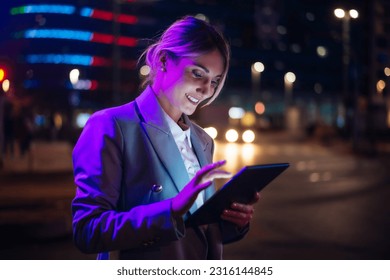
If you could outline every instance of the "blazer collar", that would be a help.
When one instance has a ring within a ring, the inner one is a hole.
[[[144,122],[166,133],[169,133],[169,128],[164,119],[163,112],[155,94],[150,86],[149,86],[136,98],[136,102],[139,108],[139,112]]]
[[[171,134],[170,129],[167,123],[165,122],[163,110],[158,101],[153,91],[149,85],[136,99],[137,104],[139,108],[139,112],[144,122],[158,130],[167,134]],[[204,153],[210,143],[208,139],[201,133],[199,133],[199,129],[192,123],[187,115],[183,114],[183,117],[186,123],[190,127],[191,131],[191,142],[200,162],[200,165],[203,166],[209,163],[213,159],[207,159],[204,157]]]
[[[180,192],[189,181],[189,177],[181,156],[173,137],[170,131],[169,127],[164,118],[162,109],[152,89],[149,87],[142,92],[140,96],[135,99],[138,107],[141,120],[141,124],[162,164],[168,173],[175,185],[178,193]],[[185,121],[190,127],[191,131],[191,140],[194,151],[199,161],[201,167],[211,162],[211,155],[209,156],[205,152],[209,144],[209,141],[189,119],[188,116],[184,115]],[[211,195],[212,190],[206,190],[207,196]],[[191,213],[195,211],[197,207],[192,207],[190,210]],[[176,193],[172,193],[173,197]]]
[[[169,127],[164,118],[162,109],[152,89],[149,87],[136,98],[136,102],[138,107],[142,126],[157,155],[161,162],[162,168],[166,169],[169,175],[176,186],[177,192],[173,191],[171,195],[173,196],[183,188],[189,181],[189,177],[177,146],[171,133]],[[160,184],[163,182],[155,182]]]

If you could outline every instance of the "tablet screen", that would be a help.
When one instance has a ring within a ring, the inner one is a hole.
[[[196,211],[185,220],[186,226],[209,224],[219,222],[221,213],[225,209],[229,209],[232,202],[245,203],[243,204],[249,203],[253,200],[255,193],[260,191],[285,170],[289,167],[289,163],[275,163],[273,164],[269,164],[246,166],[237,173],[211,197]]]

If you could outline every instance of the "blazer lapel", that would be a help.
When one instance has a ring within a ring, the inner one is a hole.
[[[154,149],[162,163],[162,168],[165,168],[170,176],[176,187],[178,192],[188,183],[189,179],[188,175],[179,151],[168,126],[165,122],[162,110],[151,88],[149,86],[140,96],[136,98],[136,102],[140,110],[139,110],[143,120],[141,123]]]
[[[139,109],[139,113],[143,121],[141,123],[154,149],[162,163],[162,168],[165,168],[176,186],[177,192],[180,192],[189,181],[189,177],[180,153],[174,140],[169,128],[164,119],[162,110],[151,88],[149,86],[140,96],[136,98],[136,102]],[[190,125],[191,129],[191,141],[195,153],[199,161],[200,166],[202,167],[212,162],[212,155],[206,151],[212,143],[189,121],[188,117],[184,115],[186,119],[186,123]],[[211,187],[206,189],[205,194],[206,200],[215,192],[215,188]],[[194,203],[189,212],[192,213],[198,209]]]
[[[187,116],[184,116],[185,119],[187,124],[190,124],[191,132],[191,142],[195,153],[198,159],[200,166],[202,167],[212,162],[212,156],[211,152],[207,152],[207,149],[211,149],[210,145],[212,145],[212,142],[205,137],[205,132],[199,133],[199,130],[189,121]],[[212,196],[215,192],[215,188],[213,187],[208,187],[205,191],[205,198],[206,200]],[[191,214],[192,213],[197,209],[194,205],[190,210]]]

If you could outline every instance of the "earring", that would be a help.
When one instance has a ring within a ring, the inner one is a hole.
[[[160,68],[161,72],[166,72],[166,68],[163,66]]]

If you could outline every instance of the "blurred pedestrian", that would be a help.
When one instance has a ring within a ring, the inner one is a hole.
[[[214,143],[204,130],[188,119],[198,107],[210,104],[220,93],[228,71],[230,55],[227,41],[213,26],[202,20],[188,16],[175,22],[165,31],[157,42],[149,46],[142,56],[151,70],[142,93],[133,101],[125,105],[100,111],[91,116],[74,149],[73,155],[75,182],[78,190],[72,203],[74,240],[79,249],[87,253],[99,253],[98,258],[107,258],[110,252],[119,251],[117,255],[120,259],[221,259],[223,244],[241,239],[247,233],[254,210],[253,205],[235,203],[221,215],[221,222],[204,226],[185,227],[184,220],[187,215],[193,212],[214,193],[213,179],[231,176],[220,168],[226,161],[212,162]],[[258,194],[254,198],[254,202],[259,199]]]
[[[4,154],[5,157],[9,156],[12,158],[14,155],[14,150],[15,134],[14,129],[15,131],[14,116],[14,111],[12,103],[5,100],[4,103],[4,113],[3,117],[4,121],[4,144],[3,148]]]
[[[30,113],[29,108],[24,107],[16,106],[14,117],[14,126],[15,138],[18,144],[20,155],[22,157],[28,153],[30,149],[31,143],[33,136],[33,132],[34,126],[32,114]]]

